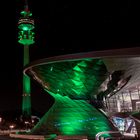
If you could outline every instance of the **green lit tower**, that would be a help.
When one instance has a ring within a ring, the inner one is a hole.
[[[34,26],[34,20],[32,18],[32,14],[29,10],[27,0],[25,0],[25,5],[24,9],[21,13],[20,12],[21,16],[18,22],[19,34],[18,38],[19,38],[18,42],[24,46],[23,62],[23,66],[27,65],[29,62],[29,46],[33,44],[34,44],[34,32],[32,31],[35,27]],[[31,90],[30,87],[30,78],[28,76],[24,75],[23,76],[23,92],[22,97],[23,95],[22,102],[22,113],[23,117],[29,118],[30,116],[31,118],[31,107],[30,90]]]

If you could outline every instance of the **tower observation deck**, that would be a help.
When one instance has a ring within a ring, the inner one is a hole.
[[[34,38],[34,32],[32,31],[35,27],[34,26],[34,20],[32,18],[32,14],[29,10],[27,0],[25,0],[25,6],[23,11],[20,12],[21,16],[18,22],[19,34],[18,38],[19,38],[18,42],[24,46],[23,62],[23,66],[27,65],[29,62],[29,47],[30,45],[35,43]],[[31,115],[31,107],[30,90],[31,90],[30,87],[30,78],[27,76],[23,75],[23,92],[22,97],[23,95],[22,102],[22,115],[25,117],[30,117]]]

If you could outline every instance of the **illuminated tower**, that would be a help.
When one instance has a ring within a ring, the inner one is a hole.
[[[20,31],[19,30],[19,35],[18,39],[19,38],[18,42],[23,45],[24,45],[24,49],[23,62],[23,66],[27,65],[29,62],[29,46],[32,44],[34,44],[34,32],[32,31],[34,28],[34,20],[30,17],[32,17],[32,13],[29,11],[28,6],[27,0],[25,0],[25,5],[24,9],[21,13],[20,12],[21,16],[18,22],[18,27]],[[24,75],[23,76],[23,93],[22,97],[23,95],[22,104],[22,115],[25,117],[30,117],[31,115],[31,107],[30,90],[30,78],[28,76]]]

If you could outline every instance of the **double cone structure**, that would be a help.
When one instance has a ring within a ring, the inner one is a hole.
[[[51,61],[39,63],[27,68],[26,73],[31,76],[41,84],[46,91],[48,93],[54,97],[55,101],[53,105],[47,113],[43,117],[39,123],[32,129],[31,134],[38,134],[47,135],[51,134],[64,135],[72,136],[75,135],[79,135],[86,136],[94,138],[97,133],[105,131],[111,131],[116,129],[104,114],[98,109],[93,105],[89,102],[96,100],[96,96],[98,92],[98,89],[102,83],[106,78],[108,73],[106,67],[101,59],[97,59],[89,58],[90,59],[64,60],[56,61],[52,59],[52,63]]]

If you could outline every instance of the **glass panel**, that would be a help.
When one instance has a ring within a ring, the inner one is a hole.
[[[131,93],[132,100],[136,100],[139,99],[138,91],[136,90],[132,92]]]

